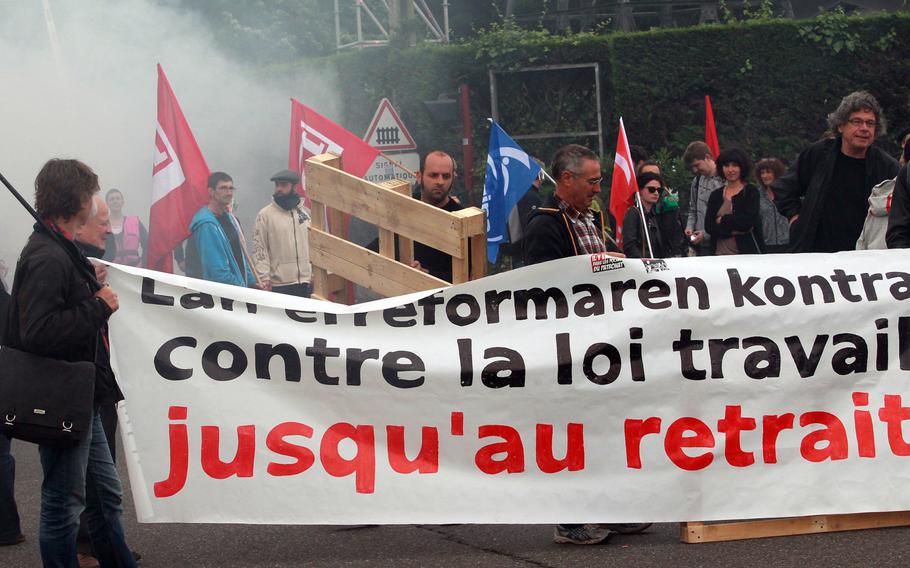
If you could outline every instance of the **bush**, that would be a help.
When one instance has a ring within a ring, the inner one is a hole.
[[[605,173],[611,171],[619,116],[623,116],[630,142],[644,146],[654,155],[661,148],[668,157],[678,157],[689,142],[704,137],[704,95],[711,96],[721,146],[739,145],[756,157],[777,156],[790,161],[800,149],[824,134],[826,117],[847,93],[863,88],[875,94],[894,128],[910,124],[910,83],[910,17],[906,13],[854,18],[833,11],[808,21],[766,20],[633,33],[556,35],[497,26],[464,43],[446,46],[430,45],[407,49],[393,47],[336,54],[326,61],[337,70],[346,116],[344,124],[356,133],[364,131],[381,97],[390,97],[422,150],[441,148],[461,160],[461,123],[444,127],[433,122],[422,101],[435,100],[442,91],[453,94],[462,82],[470,87],[473,126],[475,191],[481,191],[491,106],[489,69],[505,74],[498,75],[500,122],[511,135],[596,129],[597,110],[602,117]],[[601,106],[596,108],[590,69],[572,69],[522,74],[507,73],[520,67],[597,62],[600,66]],[[575,137],[519,141],[526,150],[548,161],[556,148],[572,140],[598,149],[596,137]],[[879,142],[890,151],[897,151],[889,136]],[[689,175],[684,171],[672,173],[675,183]]]

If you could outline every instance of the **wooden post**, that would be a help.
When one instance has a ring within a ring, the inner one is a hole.
[[[330,296],[330,292],[328,278],[328,271],[318,265],[312,264],[313,276],[312,296],[318,299],[328,300]],[[327,214],[325,204],[318,202],[313,202],[313,206],[311,210],[311,227],[323,231],[328,231]],[[339,169],[341,168],[341,157],[325,154],[310,158],[321,163]]]
[[[399,256],[400,260],[403,264],[410,265],[414,259],[414,253],[413,240],[398,236],[399,246]],[[407,182],[403,180],[386,181],[379,185],[403,195],[410,196],[411,192],[411,185]],[[390,239],[394,244],[394,233],[389,228],[388,230],[380,228],[380,251],[382,251],[382,240],[384,231],[391,235]],[[394,251],[389,255],[383,255],[394,259]]]

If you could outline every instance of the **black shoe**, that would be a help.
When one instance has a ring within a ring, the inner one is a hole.
[[[613,524],[601,524],[600,526],[608,529],[614,532],[625,535],[629,535],[642,533],[650,527],[653,523],[617,523]]]
[[[135,561],[138,565],[141,562],[142,556],[139,552],[133,550],[132,553]]]
[[[0,546],[12,546],[17,545],[23,543],[26,539],[23,534],[20,534],[13,539],[4,541],[0,541]]]

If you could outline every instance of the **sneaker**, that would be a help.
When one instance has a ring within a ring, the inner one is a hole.
[[[557,525],[554,534],[554,542],[560,544],[576,544],[581,545],[598,544],[606,541],[613,534],[609,529],[599,527],[595,525],[584,525],[567,527],[563,525]]]
[[[613,524],[602,524],[598,526],[616,533],[627,535],[638,534],[643,532],[649,528],[653,523],[615,523]]]

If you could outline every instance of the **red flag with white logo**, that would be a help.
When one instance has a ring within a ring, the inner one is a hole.
[[[190,235],[189,225],[194,214],[209,201],[207,181],[210,171],[160,64],[158,68],[157,114],[151,207],[150,212],[147,264],[150,269],[172,273],[172,250]]]
[[[713,111],[711,103],[710,96],[705,95],[706,113],[705,141],[712,153],[715,160],[718,157],[720,152]]]
[[[305,181],[304,164],[308,158],[328,152],[342,156],[342,167],[344,171],[357,177],[363,177],[379,154],[379,150],[368,144],[354,134],[321,115],[309,107],[292,98],[290,142],[288,168],[298,172],[301,177],[301,183],[296,190],[305,197],[306,205],[310,205],[305,190]]]
[[[631,153],[622,118],[620,118],[619,129],[611,188],[610,205],[610,210],[616,221],[618,242],[622,243],[622,220],[631,203],[632,197],[638,190]]]

